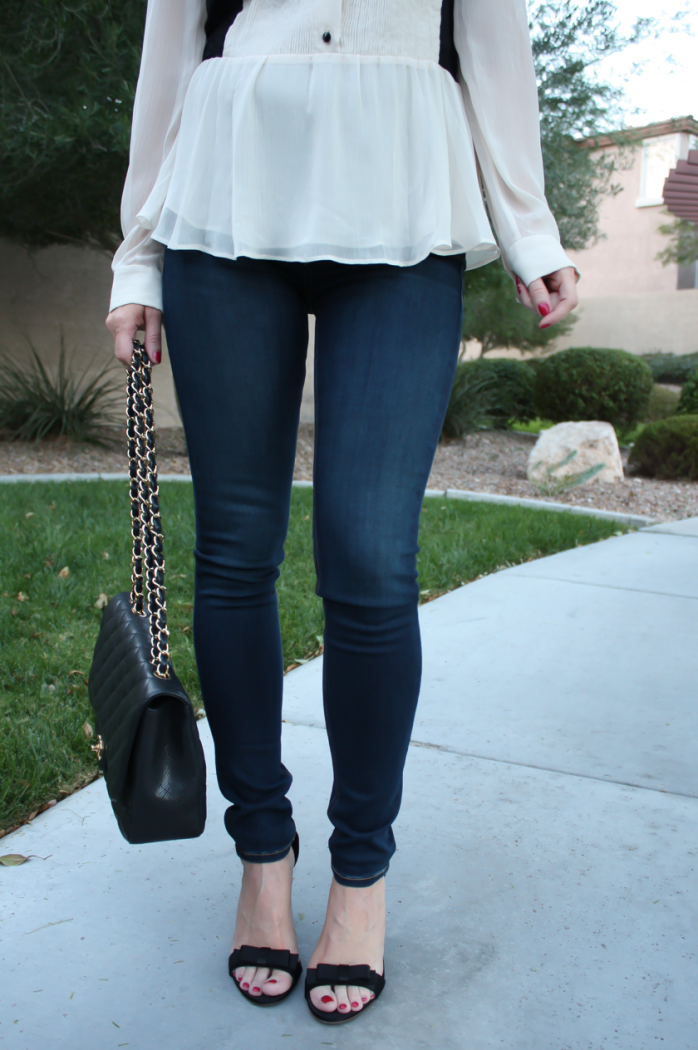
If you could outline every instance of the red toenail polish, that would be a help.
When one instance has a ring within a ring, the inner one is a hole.
[[[339,1007],[340,1010],[346,1010],[347,1008],[348,1007],[344,1004],[341,1004]]]
[[[247,989],[249,988],[249,984],[245,982],[242,985],[243,988]]]
[[[267,983],[277,984],[277,980],[275,979],[270,979]]]
[[[362,998],[362,1002],[364,1002],[364,1004],[367,1000],[367,998],[363,997]]]
[[[328,995],[324,995],[326,996],[321,997],[321,1002],[325,1003],[329,1003],[333,1001],[333,1000],[332,996]]]
[[[260,988],[256,987],[253,987],[252,990],[254,992],[260,992]]]
[[[359,1002],[352,1002],[352,1007],[357,1008],[360,1006]]]

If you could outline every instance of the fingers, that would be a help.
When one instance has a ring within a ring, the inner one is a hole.
[[[578,300],[576,288],[577,276],[575,270],[570,266],[551,275],[557,286],[553,311],[540,323],[540,328],[546,328],[566,317],[578,304]]]
[[[145,348],[151,361],[155,364],[161,363],[161,344],[162,312],[152,307],[145,307]]]
[[[528,291],[532,309],[536,312],[543,318],[547,318],[552,313],[552,308],[550,294],[543,279],[539,278],[531,282],[528,287]]]
[[[532,302],[528,290],[523,282],[519,277],[515,275],[515,279],[518,297],[521,303],[528,308],[532,308]]]
[[[539,328],[544,329],[561,320],[571,312],[578,304],[576,285],[578,276],[573,267],[566,267],[545,276],[534,280],[527,288],[519,277],[515,275],[517,293],[522,304],[541,317]]]
[[[130,366],[133,352],[133,342],[139,330],[145,330],[145,347],[151,361],[155,364],[160,364],[162,337],[161,338],[162,315],[161,310],[136,304],[129,304],[118,307],[109,313],[105,323],[115,340],[115,357],[127,367]]]

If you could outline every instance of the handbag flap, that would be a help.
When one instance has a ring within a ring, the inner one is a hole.
[[[151,662],[151,644],[147,617],[132,612],[130,594],[125,592],[114,597],[105,608],[88,681],[89,697],[96,716],[96,729],[102,740],[103,749],[100,759],[100,767],[105,775],[110,800],[116,801],[124,790],[131,753],[144,710],[155,700],[162,698],[177,698],[193,712],[189,698],[171,667],[169,679],[160,679],[155,676]]]

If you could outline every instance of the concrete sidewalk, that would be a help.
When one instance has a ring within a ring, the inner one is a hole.
[[[208,829],[200,840],[132,848],[119,837],[101,781],[71,797],[2,842],[0,850],[49,857],[1,871],[2,971],[0,1046],[21,1050],[166,1047],[170,1050],[274,1050],[334,1046],[351,1050],[587,1050],[695,1049],[698,1044],[695,865],[698,848],[696,629],[698,625],[698,520],[661,526],[496,573],[422,608],[425,664],[423,692],[407,767],[404,805],[396,830],[399,847],[388,879],[387,991],[366,1017],[336,1029],[316,1024],[306,1011],[301,990],[277,1010],[254,1010],[235,991],[225,970],[240,870],[220,821],[225,807],[211,776]],[[321,659],[286,677],[284,759],[296,775],[292,793],[302,843],[293,898],[302,956],[307,961],[321,925],[328,877],[326,802],[331,777],[321,708]],[[211,775],[213,762],[207,723],[201,723]]]

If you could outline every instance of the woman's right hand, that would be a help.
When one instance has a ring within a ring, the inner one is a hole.
[[[105,321],[107,327],[114,337],[116,358],[126,367],[130,367],[133,351],[133,342],[139,329],[145,331],[144,347],[152,363],[157,364],[161,363],[161,340],[162,312],[155,308],[134,304],[128,304],[116,308],[110,312]]]

